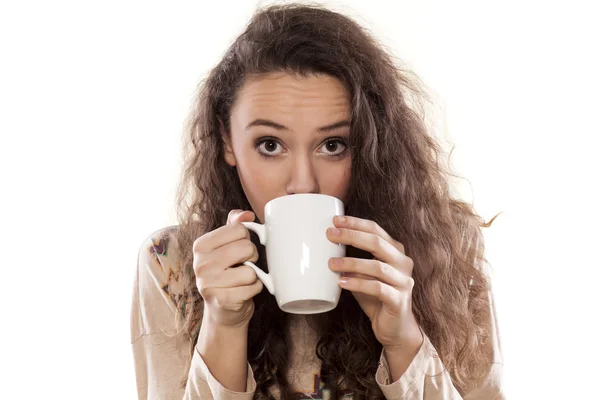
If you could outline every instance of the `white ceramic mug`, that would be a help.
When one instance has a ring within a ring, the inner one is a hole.
[[[333,226],[333,216],[344,215],[344,206],[341,200],[331,196],[319,194],[293,194],[273,199],[264,206],[264,225],[252,222],[243,222],[246,228],[256,233],[261,243],[266,246],[269,274],[264,272],[250,261],[243,264],[253,268],[264,285],[275,298],[280,308],[285,312],[297,314],[312,314],[330,311],[337,306],[341,292],[338,282],[340,274],[329,270],[328,261],[331,257],[344,257],[346,249],[344,245],[331,242],[326,235],[326,229]]]

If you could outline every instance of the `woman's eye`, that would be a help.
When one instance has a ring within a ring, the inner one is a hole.
[[[261,153],[265,155],[276,155],[281,153],[281,149],[277,149],[281,147],[280,145],[277,141],[270,139],[268,139],[263,141],[259,144],[258,148]]]
[[[329,140],[321,147],[328,156],[334,156],[339,155],[345,151],[346,150],[346,146],[345,142],[339,139],[335,139],[337,140]]]

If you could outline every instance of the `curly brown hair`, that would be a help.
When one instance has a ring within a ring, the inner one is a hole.
[[[179,228],[174,235],[180,251],[185,292],[178,305],[178,329],[190,339],[190,361],[199,332],[204,304],[195,283],[192,248],[193,241],[200,236],[225,224],[230,209],[251,210],[235,169],[225,163],[220,123],[229,134],[230,113],[238,91],[247,77],[276,72],[285,72],[298,75],[325,74],[339,79],[349,91],[351,102],[350,148],[352,153],[351,178],[345,207],[347,214],[375,221],[394,238],[404,244],[406,253],[414,262],[413,310],[418,322],[435,347],[459,392],[464,393],[488,372],[491,362],[482,345],[490,336],[488,282],[481,268],[485,262],[482,227],[490,226],[467,203],[451,198],[447,169],[440,162],[441,146],[429,132],[421,110],[426,94],[418,78],[395,59],[361,26],[348,17],[321,7],[294,4],[273,6],[257,11],[246,28],[201,85],[189,121],[184,155],[185,161],[178,197]],[[373,334],[371,323],[350,293],[344,290],[338,308],[314,317],[318,331],[317,355],[322,362],[321,377],[334,398],[341,397],[343,388],[353,390],[355,398],[384,399],[374,377],[382,348]],[[288,344],[285,332],[287,317],[266,289],[254,298],[255,310],[248,331],[248,359],[257,382],[256,399],[272,398],[268,389],[277,384],[283,400],[296,397],[286,377],[288,362]],[[348,246],[348,256],[371,258],[369,254]],[[265,270],[264,257],[262,253],[258,265]]]

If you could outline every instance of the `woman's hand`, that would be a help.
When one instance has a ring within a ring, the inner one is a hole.
[[[339,283],[342,288],[351,291],[360,306],[371,321],[373,331],[377,339],[388,353],[406,352],[416,354],[423,341],[423,337],[412,311],[412,290],[414,283],[412,276],[413,260],[405,255],[404,246],[395,240],[377,224],[372,221],[349,216],[334,217],[334,228],[329,228],[327,232],[328,239],[333,242],[352,246],[373,253],[374,259],[364,259],[345,257],[330,259],[329,266],[332,271],[342,273]]]
[[[246,261],[258,261],[258,251],[251,241],[249,231],[240,223],[244,221],[251,222],[256,218],[252,211],[232,210],[229,214],[227,224],[203,235],[193,243],[193,265],[198,289],[204,300],[204,313],[202,326],[213,325],[232,327],[243,327],[247,326],[254,312],[254,304],[253,297],[262,291],[263,285],[252,268],[247,266],[234,267]]]
[[[251,241],[249,231],[239,222],[255,220],[254,213],[234,210],[229,213],[227,224],[203,235],[193,243],[193,266],[196,277],[196,284],[200,293],[204,299],[204,312],[196,347],[213,376],[227,389],[238,392],[246,392],[247,380],[247,331],[250,320],[254,312],[254,304],[253,297],[261,291],[263,287],[252,268],[245,266],[234,267],[248,260],[254,261],[258,260],[258,251]]]

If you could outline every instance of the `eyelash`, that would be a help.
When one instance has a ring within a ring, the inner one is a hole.
[[[346,154],[348,149],[348,145],[346,139],[339,137],[333,137],[329,138],[323,142],[322,146],[327,144],[333,142],[340,144],[344,146],[344,150],[338,154],[334,155],[326,155],[333,159],[337,159],[341,158]],[[273,155],[269,155],[262,153],[259,149],[260,145],[266,142],[273,141],[281,145],[282,145],[278,139],[274,137],[261,137],[255,141],[255,148],[260,156],[266,159],[271,159],[277,156]]]

